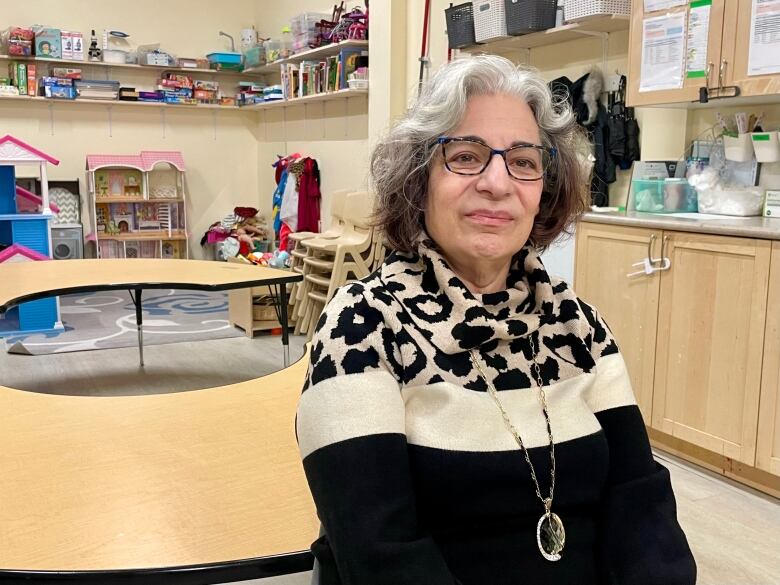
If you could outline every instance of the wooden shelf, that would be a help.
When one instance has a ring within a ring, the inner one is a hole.
[[[123,197],[116,196],[112,197],[95,197],[95,204],[106,203],[181,203],[185,200],[181,198],[153,198],[145,199],[142,197]]]
[[[585,38],[593,33],[610,33],[629,29],[630,16],[620,15],[598,15],[575,23],[571,23],[539,32],[513,37],[508,37],[461,49],[471,53],[502,53],[551,45]]]
[[[241,107],[241,109],[249,110],[262,110],[271,108],[286,107],[292,107],[303,104],[322,101],[333,101],[352,97],[367,96],[369,90],[346,89],[338,91],[322,93],[294,99],[284,100],[280,100]]]
[[[318,48],[297,53],[288,58],[278,60],[262,66],[245,69],[245,74],[259,74],[266,75],[272,73],[280,73],[280,65],[291,63],[297,63],[303,60],[317,60],[331,56],[338,55],[341,49],[346,48],[360,48],[368,50],[368,41],[356,40],[347,40],[340,43],[328,45]]]
[[[112,235],[106,234],[98,234],[96,239],[101,240],[134,241],[147,241],[151,240],[156,241],[164,240],[168,241],[175,240],[187,240],[187,235],[180,232],[174,232],[169,236],[167,232],[153,231],[145,231],[143,232],[138,232],[124,233]]]
[[[143,102],[112,100],[82,99],[84,98],[68,99],[47,98],[39,96],[34,97],[30,96],[6,96],[0,95],[0,101],[3,100],[34,103],[62,104],[69,105],[75,104],[84,105],[95,105],[129,107],[147,107],[185,109],[211,109],[231,111],[237,111],[243,108],[236,106],[224,106],[213,104],[201,104],[197,105],[179,104],[171,104],[159,102]]]
[[[105,68],[117,68],[132,69],[140,71],[162,72],[167,71],[183,72],[201,75],[220,75],[236,77],[257,77],[263,74],[255,71],[247,70],[242,72],[226,70],[218,70],[198,68],[188,68],[116,63],[111,63],[88,61],[43,58],[37,57],[18,57],[14,56],[0,55],[0,60],[11,61],[20,61],[42,63],[50,64],[54,66],[60,65],[64,66],[87,67],[91,66]]]

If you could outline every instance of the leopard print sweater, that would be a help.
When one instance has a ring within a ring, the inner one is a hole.
[[[642,418],[634,398],[625,365],[611,332],[596,311],[577,297],[565,282],[551,280],[535,250],[527,246],[515,256],[504,291],[480,295],[471,293],[430,243],[420,242],[416,254],[392,254],[378,270],[364,280],[342,286],[322,314],[312,343],[311,362],[297,413],[297,433],[304,467],[324,531],[311,548],[320,565],[320,584],[381,585],[470,585],[594,583],[686,584],[695,582],[695,565],[677,518],[667,471],[653,460]],[[474,348],[527,448],[545,498],[550,486],[549,439],[536,388],[531,340],[544,386],[555,444],[556,474],[553,508],[566,527],[566,544],[560,562],[545,561],[536,547],[536,524],[543,511],[526,463],[469,356]]]

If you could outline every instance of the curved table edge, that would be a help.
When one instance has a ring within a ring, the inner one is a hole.
[[[203,585],[272,577],[308,571],[313,568],[314,557],[309,550],[279,555],[196,565],[155,568],[70,571],[12,570],[0,568],[0,583],[24,583],[28,585],[58,585],[64,583],[77,583],[87,585],[117,585],[129,583],[142,583],[146,585]]]
[[[288,284],[302,281],[302,275],[295,273],[285,277],[280,277],[251,280],[220,285],[213,285],[193,283],[171,282],[146,282],[110,284],[112,283],[91,284],[69,287],[49,289],[32,293],[11,299],[0,305],[0,314],[22,303],[63,295],[121,290],[144,289],[171,289],[209,291],[224,291],[265,286]]]

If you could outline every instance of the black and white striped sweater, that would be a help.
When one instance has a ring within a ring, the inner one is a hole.
[[[311,546],[320,563],[322,585],[413,585],[592,584],[598,583],[678,585],[695,583],[696,566],[678,522],[668,472],[654,461],[621,354],[603,320],[563,282],[551,282],[536,252],[526,247],[516,256],[504,292],[472,295],[434,249],[421,243],[415,255],[392,254],[374,275],[341,288],[321,316],[313,342],[309,372],[298,409],[297,432],[306,475],[326,534]],[[476,348],[528,450],[545,496],[550,482],[549,440],[531,369],[531,335],[535,343],[556,446],[557,475],[553,508],[566,525],[566,545],[559,562],[545,561],[536,545],[536,524],[543,511],[524,459],[470,358],[468,349]]]

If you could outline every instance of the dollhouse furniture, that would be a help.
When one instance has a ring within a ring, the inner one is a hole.
[[[90,232],[86,239],[95,242],[97,258],[162,258],[185,259],[189,257],[187,234],[186,196],[184,176],[185,164],[181,153],[177,151],[143,151],[136,155],[88,155],[86,161],[87,179],[90,207]]]
[[[275,301],[277,317],[281,325],[285,367],[289,365],[289,337],[287,313],[288,298],[286,285],[302,280],[301,275],[268,267],[205,261],[148,259],[128,260],[123,259],[91,260],[79,260],[0,264],[0,314],[22,302],[38,300],[65,294],[115,290],[128,290],[135,305],[140,362],[143,367],[142,293],[146,289],[182,289],[216,291],[255,287],[268,287]]]
[[[0,411],[5,413],[0,433],[0,475],[0,525],[9,529],[0,530],[0,583],[44,583],[64,582],[99,585],[130,582],[176,585],[243,581],[311,570],[314,561],[308,548],[318,535],[319,523],[300,460],[293,421],[308,363],[306,355],[292,366],[264,377],[224,387],[166,394],[89,398],[26,392],[0,386]],[[263,269],[248,265],[246,269],[262,274]]]
[[[48,164],[59,165],[58,160],[12,136],[6,135],[0,139],[0,244],[11,247],[15,253],[5,258],[6,262],[23,259],[34,260],[51,257],[51,239],[50,222],[53,216],[49,200],[47,169]],[[6,324],[1,328],[3,333],[39,331],[63,327],[59,321],[58,299],[49,298],[21,305],[12,314],[6,315]],[[16,185],[16,166],[30,165],[38,168],[42,193],[38,196]],[[13,249],[14,244],[22,246],[25,251],[18,247]],[[30,252],[34,252],[37,257],[31,257]]]

